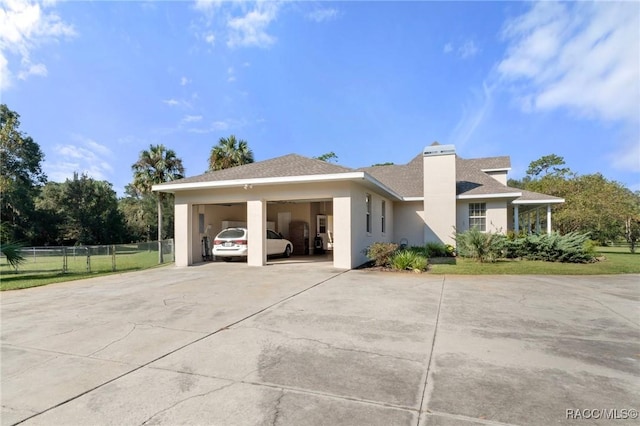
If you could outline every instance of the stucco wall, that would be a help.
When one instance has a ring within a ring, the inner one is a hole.
[[[424,238],[425,242],[438,242],[446,244],[455,244],[452,236],[456,213],[456,156],[452,153],[423,157],[424,183],[424,200],[425,234]]]
[[[356,267],[367,262],[368,260],[364,252],[370,245],[376,242],[392,242],[394,233],[394,222],[393,205],[392,201],[374,192],[370,189],[357,185],[353,185],[351,190],[352,204],[352,217],[351,224],[352,246],[352,263],[351,267]],[[366,214],[367,210],[366,201],[366,194],[371,194],[371,232],[367,232],[366,227]],[[382,200],[386,200],[387,219],[386,232],[383,233],[381,227]]]
[[[392,241],[398,243],[405,237],[408,241],[409,246],[422,246],[424,243],[424,222],[423,201],[414,201],[410,202],[394,202],[394,233]]]
[[[483,200],[459,200],[457,204],[457,211],[456,228],[457,232],[463,232],[469,229],[469,203],[486,203],[486,232],[499,232],[506,233],[508,229],[508,216],[507,201],[498,199],[490,200]]]

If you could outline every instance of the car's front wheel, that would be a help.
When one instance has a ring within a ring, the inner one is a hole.
[[[287,245],[283,254],[284,257],[287,258],[291,256],[291,251],[292,253],[291,246],[289,245]]]

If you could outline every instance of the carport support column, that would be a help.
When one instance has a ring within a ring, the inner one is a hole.
[[[344,269],[350,269],[355,265],[352,265],[352,232],[356,232],[352,227],[351,197],[348,196],[344,197],[333,197],[333,216],[334,234],[333,261],[334,267]]]
[[[519,207],[518,205],[514,205],[514,232],[517,234],[519,234]]]
[[[247,216],[248,238],[248,254],[247,263],[251,266],[264,266],[266,262],[266,202],[262,200],[251,200],[247,202]]]
[[[175,264],[177,266],[187,266],[193,263],[192,248],[192,243],[191,239],[193,222],[192,217],[192,205],[189,204],[176,202],[174,209],[174,242]]]
[[[547,204],[547,234],[551,234],[552,230],[551,215],[551,204]]]

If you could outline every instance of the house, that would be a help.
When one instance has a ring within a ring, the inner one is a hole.
[[[379,166],[354,169],[293,154],[152,186],[154,191],[169,192],[175,194],[175,261],[178,266],[192,265],[202,259],[202,237],[213,238],[223,227],[243,225],[248,227],[248,265],[260,266],[266,263],[266,229],[273,229],[294,242],[295,254],[313,253],[315,236],[320,237],[323,248],[332,252],[334,266],[347,270],[367,262],[364,251],[373,242],[391,242],[421,245],[432,241],[455,245],[454,234],[475,227],[488,232],[504,232],[525,227],[531,232],[534,221],[537,231],[544,222],[547,232],[551,232],[551,205],[565,202],[561,198],[507,187],[507,174],[510,169],[510,157],[463,159],[456,155],[454,146],[434,143],[407,164]]]

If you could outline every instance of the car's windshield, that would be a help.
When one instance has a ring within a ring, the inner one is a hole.
[[[230,238],[232,239],[245,237],[244,236],[245,231],[242,229],[227,229],[218,234],[218,238]]]

